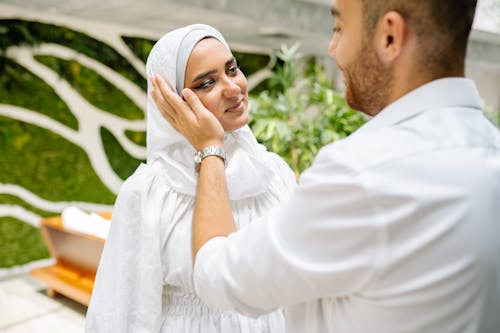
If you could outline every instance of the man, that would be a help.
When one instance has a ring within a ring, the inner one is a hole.
[[[243,230],[236,232],[227,196],[223,157],[209,154],[201,161],[193,226],[194,279],[197,293],[211,306],[236,309],[248,315],[256,315],[284,306],[287,331],[296,332],[499,332],[500,323],[500,133],[483,116],[477,91],[473,82],[463,77],[467,41],[477,1],[458,0],[334,0],[331,5],[336,28],[328,50],[344,74],[346,98],[351,106],[374,117],[350,137],[322,148],[311,167],[302,174],[298,189],[290,201]],[[200,151],[208,146],[222,146],[223,130],[188,89],[184,91],[185,102],[170,91],[164,81],[156,77],[154,96],[166,119]]]

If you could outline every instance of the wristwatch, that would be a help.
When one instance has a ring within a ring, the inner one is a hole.
[[[208,156],[217,156],[221,158],[224,162],[225,167],[227,163],[226,154],[225,150],[222,147],[218,146],[209,146],[197,152],[196,152],[194,156],[195,171],[196,175],[199,171],[202,160]]]

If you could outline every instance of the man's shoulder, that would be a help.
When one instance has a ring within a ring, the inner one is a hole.
[[[343,164],[346,168],[359,171],[381,163],[385,163],[391,160],[397,159],[404,155],[408,154],[414,147],[409,146],[408,142],[414,140],[411,133],[400,129],[392,128],[387,128],[381,130],[357,135],[356,133],[346,138],[327,145],[320,150],[315,162],[327,162],[339,164]]]
[[[346,138],[323,147],[318,154],[316,162],[342,164],[353,170],[360,171],[370,169],[382,165],[401,162],[418,157],[424,159],[434,155],[438,152],[443,153],[447,151],[460,151],[463,159],[473,150],[480,148],[498,150],[500,146],[500,132],[490,124],[478,110],[441,108],[442,109],[423,112],[403,122],[371,131],[361,131]]]

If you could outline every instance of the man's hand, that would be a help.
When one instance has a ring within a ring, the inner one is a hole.
[[[197,191],[193,216],[193,236],[192,240],[193,264],[198,250],[210,239],[219,236],[226,236],[235,231],[236,229],[231,210],[225,175],[224,163],[219,158],[209,156],[203,160],[199,173]],[[214,115],[206,109],[196,95],[190,89],[184,89],[183,94],[186,103],[173,91],[161,77],[155,75],[152,79],[153,89],[152,96],[164,118],[178,131],[188,139],[195,149],[200,150],[210,145],[223,146],[224,131],[220,123]]]
[[[189,89],[184,89],[183,94],[184,100],[174,92],[163,79],[160,75],[156,75],[152,77],[153,90],[151,93],[156,104],[163,117],[179,132],[189,141],[197,151],[209,146],[223,146],[224,135],[224,131],[218,119],[208,110],[204,106],[196,95]]]

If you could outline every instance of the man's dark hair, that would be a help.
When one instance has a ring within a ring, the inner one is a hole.
[[[414,31],[419,41],[420,57],[423,65],[435,74],[444,73],[457,69],[457,65],[463,67],[466,54],[467,44],[473,21],[477,0],[361,0],[363,7],[363,19],[365,27],[368,32],[374,31],[376,24],[383,15],[390,11],[396,11],[401,15]]]

